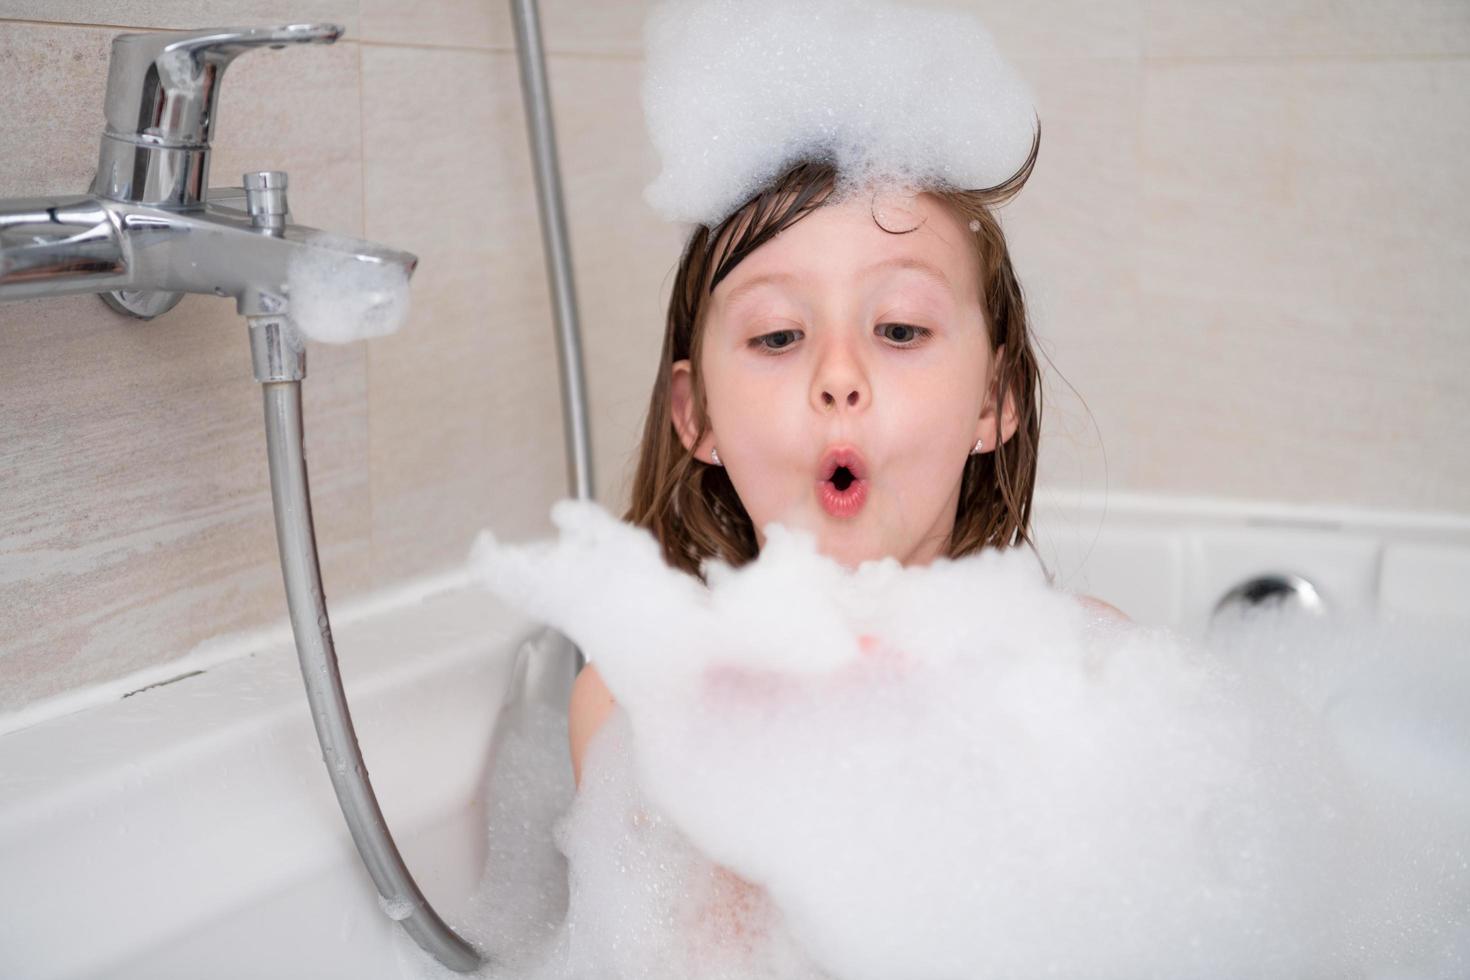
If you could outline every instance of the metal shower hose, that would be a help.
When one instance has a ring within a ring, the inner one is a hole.
[[[289,326],[283,317],[248,317],[256,380],[262,383],[272,498],[289,613],[315,728],[336,795],[360,856],[388,907],[409,910],[399,922],[418,944],[451,970],[469,973],[481,966],[480,954],[446,924],[426,900],[405,865],[382,816],[355,735],[338,668],[321,579],[312,518],[305,458],[300,383],[305,374],[305,352],[288,341]],[[536,0],[512,0],[523,93],[534,161],[545,256],[555,314],[571,493],[582,500],[593,497],[590,443],[575,299]],[[585,657],[574,646],[575,668],[580,669]]]

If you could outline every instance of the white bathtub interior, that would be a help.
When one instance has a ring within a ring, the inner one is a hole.
[[[6,915],[0,918],[0,976],[35,978],[209,976],[395,977],[394,930],[356,853],[321,761],[293,646],[281,643],[208,670],[0,737],[0,859]],[[480,592],[458,589],[336,628],[344,682],[372,783],[402,853],[425,896],[447,916],[474,892],[486,855],[484,782],[491,762],[495,724],[508,691],[556,691],[561,711],[571,675],[570,655],[527,656],[518,677],[516,651],[542,637],[540,629]]]
[[[0,975],[32,978],[131,977],[398,977],[402,942],[359,862],[319,756],[293,647],[279,636],[275,642],[195,673],[181,660],[182,678],[0,734],[0,891],[7,914],[0,918]],[[336,626],[344,680],[373,785],[408,866],[430,900],[450,922],[467,913],[487,856],[487,783],[496,751],[496,723],[508,694],[564,715],[571,656],[527,620],[478,590],[453,585]],[[1214,600],[1243,575],[1289,568],[1316,582],[1333,604],[1371,604],[1385,614],[1431,616],[1470,628],[1470,542],[1459,524],[1281,515],[1166,512],[1112,498],[1107,511],[1073,499],[1037,515],[1038,546],[1059,573],[1057,585],[1112,601],[1140,623],[1200,634]],[[561,747],[563,790],[570,799],[571,773]],[[540,635],[541,655],[525,645]]]
[[[1330,609],[1372,610],[1381,616],[1470,622],[1470,518],[1455,514],[1315,507],[1203,498],[1173,498],[1128,494],[1088,494],[1040,491],[1036,496],[1033,536],[1043,561],[1057,573],[1057,587],[1103,598],[1122,609],[1139,624],[1170,627],[1189,637],[1206,634],[1216,604],[1233,586],[1264,573],[1291,573],[1312,582]]]

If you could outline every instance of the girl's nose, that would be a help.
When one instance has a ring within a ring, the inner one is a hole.
[[[839,409],[846,411],[865,410],[870,399],[869,387],[860,364],[851,356],[835,353],[825,359],[819,368],[813,384],[814,405],[821,412],[828,412]]]
[[[822,408],[830,408],[842,402],[850,409],[856,409],[863,403],[864,399],[860,388],[854,387],[843,396],[839,397],[845,386],[840,386],[835,389],[836,393],[825,389],[822,393]]]

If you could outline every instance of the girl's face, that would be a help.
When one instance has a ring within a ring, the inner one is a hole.
[[[818,208],[746,257],[716,288],[707,306],[700,366],[711,430],[696,448],[689,360],[674,363],[670,406],[683,443],[705,462],[715,447],[764,547],[764,526],[775,521],[813,534],[819,551],[848,567],[890,555],[905,565],[925,565],[944,552],[955,521],[963,467],[978,438],[988,453],[1016,430],[1015,406],[1008,395],[1001,420],[994,414],[994,370],[981,303],[972,233],[934,197],[891,192],[874,202],[868,194]],[[856,451],[860,480],[841,493],[828,479],[832,458],[846,450]]]

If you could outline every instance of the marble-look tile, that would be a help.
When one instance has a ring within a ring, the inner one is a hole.
[[[1131,435],[1122,426],[1121,407],[1135,397],[1131,382],[1139,354],[1137,270],[1139,240],[1138,135],[1137,102],[1140,79],[1138,62],[1127,59],[1026,59],[1018,68],[1033,81],[1041,111],[1041,141],[1036,166],[1025,188],[999,213],[1012,250],[1013,266],[1022,287],[1043,380],[1042,431],[1038,483],[1084,488],[1130,483],[1135,452]]]
[[[409,321],[401,333],[369,342],[375,581],[380,584],[464,561],[476,531],[487,526],[509,539],[549,531],[548,506],[566,492],[554,339],[515,61],[503,53],[365,46],[363,56],[368,236],[419,255]],[[452,104],[424,97],[426,88],[448,73],[462,79],[462,97]]]
[[[1137,57],[1141,47],[1141,0],[1118,0],[1102,5],[1081,0],[1040,0],[1020,5],[999,0],[926,0],[925,6],[950,7],[973,12],[990,31],[1006,58]],[[463,47],[488,47],[514,51],[516,38],[510,3],[486,4],[473,0],[450,0],[412,8],[387,0],[362,0],[362,37],[369,42]],[[544,49],[549,53],[614,55],[641,59],[644,54],[643,28],[655,0],[547,0],[539,4]]]
[[[548,0],[541,5],[544,43],[547,50],[565,54],[615,54],[638,58],[644,56],[643,28],[649,12],[656,4],[651,0],[620,0],[614,3],[599,3],[594,0]],[[509,7],[506,3],[496,21],[498,44],[509,47],[515,45],[515,34]]]
[[[1141,50],[1142,0],[1110,0],[1106,4],[1083,0],[1037,0],[1022,4],[999,0],[939,0],[943,5],[968,10],[975,14],[995,37],[1001,54],[1007,58],[1034,61],[1055,58],[1067,60],[1083,58],[1136,58]]]
[[[148,323],[125,320],[89,296],[7,304],[0,312],[0,413],[6,419],[0,441],[0,708],[7,710],[81,684],[98,682],[177,657],[208,637],[279,621],[285,614],[266,466],[260,388],[251,378],[244,326],[227,302],[190,296],[167,317]],[[362,351],[345,348],[315,360],[305,391],[308,453],[324,578],[329,597],[361,590],[367,549],[366,427]]]
[[[643,201],[643,190],[658,172],[657,154],[641,129],[640,63],[558,57],[551,59],[552,91],[576,274],[592,413],[591,425],[599,499],[620,514],[626,510],[652,388],[658,372],[669,297],[677,264],[685,243],[685,228],[666,222]]]
[[[0,24],[0,103],[6,110],[7,124],[0,128],[0,195],[7,197],[45,196],[68,193],[85,194],[95,176],[104,121],[103,107],[113,31],[23,24]]]
[[[358,0],[192,0],[56,0],[0,0],[0,18],[135,29],[183,30],[220,27],[265,26],[306,23],[335,23],[344,26],[349,35],[355,36],[358,28]]]
[[[500,45],[511,39],[509,4],[504,2],[482,2],[478,0],[444,0],[423,4],[405,4],[398,0],[360,0],[360,36],[365,42],[382,44],[488,48]]]
[[[1470,390],[1462,383],[1470,352],[1464,312],[1470,305],[1470,198],[1461,179],[1470,155],[1470,118],[1461,110],[1470,75],[1466,62],[1410,61],[1357,63],[1150,65],[1145,72],[1143,181],[1146,226],[1141,268],[1144,326],[1171,361],[1170,371],[1144,379],[1130,409],[1152,422],[1159,450],[1143,479],[1154,491],[1215,493],[1280,500],[1454,510],[1470,510],[1470,454],[1459,450],[1470,437]]]
[[[209,637],[282,620],[285,610],[271,509],[260,388],[252,378],[246,326],[229,301],[193,295],[155,322],[131,321],[86,295],[0,303],[0,711],[172,659]],[[221,96],[214,174],[270,165],[291,171],[297,216],[348,235],[361,233],[362,193],[359,115],[333,111],[357,100],[357,51],[345,46],[278,53],[275,71],[236,64]],[[32,60],[0,58],[0,69],[25,84],[52,64],[77,64],[74,81],[0,89],[23,92],[28,112],[12,115],[3,139],[18,146],[45,146],[44,155],[0,154],[0,197],[82,192],[94,171],[106,53],[113,30],[6,24],[0,40],[46,56]],[[365,349],[312,346],[304,390],[307,448],[326,591],[331,599],[361,591],[368,583],[369,519]],[[82,122],[79,104],[93,107]]]
[[[1397,0],[1391,4],[1372,0],[1236,0],[1230,3],[1215,3],[1208,0],[1144,0],[1144,53],[1151,58],[1310,58],[1470,56],[1470,5],[1460,0]]]
[[[362,38],[371,43],[490,48],[513,52],[517,43],[510,3],[482,3],[477,0],[445,0],[436,4],[411,7],[388,0],[361,0]],[[596,0],[552,0],[538,4],[543,48],[546,53],[598,53],[640,57],[642,52],[642,24],[652,4],[649,0],[619,0],[613,3]]]
[[[1007,58],[1077,57],[1082,56],[1131,57],[1139,53],[1140,23],[1139,0],[1116,0],[1107,4],[1088,3],[1084,0],[1035,0],[1026,4],[1007,3],[1002,0],[926,0],[925,6],[956,8],[973,13],[995,38],[999,50]],[[596,0],[548,0],[542,5],[546,48],[563,53],[611,53],[642,57],[644,52],[643,28],[653,4],[650,0],[629,0],[617,3],[601,3]],[[497,43],[508,46],[514,43],[514,33],[506,4],[495,20]]]

